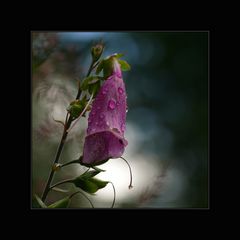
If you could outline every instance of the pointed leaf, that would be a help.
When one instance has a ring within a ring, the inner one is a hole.
[[[100,81],[97,82],[93,84],[87,86],[89,86],[88,90],[91,95],[92,93],[94,97],[95,97],[97,93],[98,93],[101,86]]]
[[[92,168],[99,172],[105,172],[106,170],[101,169],[95,166],[91,166]]]
[[[100,80],[100,77],[98,76],[91,76],[86,78],[85,78],[81,84],[81,90],[85,91],[86,90],[88,89],[90,83],[91,84],[95,83]]]
[[[74,183],[76,187],[77,187],[83,190],[88,193],[92,193],[91,194],[96,192],[98,190],[98,186],[94,183],[93,183],[87,179],[81,178],[77,178],[79,179],[75,179]]]
[[[34,193],[34,197],[37,203],[38,207],[43,208],[47,208],[47,207],[41,199],[35,194]]]
[[[117,53],[113,55],[117,58],[120,58],[125,55],[121,53]]]
[[[88,171],[79,176],[81,178],[88,179],[93,177],[100,173],[100,171],[98,170],[90,170],[92,171]]]
[[[70,198],[68,197],[66,197],[48,206],[48,208],[67,208],[70,202]]]
[[[104,188],[109,182],[107,181],[103,181],[96,178],[91,178],[90,181],[95,184],[97,185],[98,189]]]
[[[72,102],[70,104],[67,108],[67,110],[73,119],[74,119],[78,118],[81,113],[85,107],[86,105],[86,99],[84,98],[80,100],[75,100]]]
[[[125,61],[123,60],[119,60],[118,58],[118,61],[121,67],[122,71],[129,71],[131,68],[129,64]]]
[[[91,179],[79,179],[77,180],[79,181],[75,182],[75,186],[80,188],[85,191],[85,192],[90,193],[92,194],[96,192],[100,189],[104,188],[108,183],[107,181],[102,181],[98,179],[94,178],[89,178]]]
[[[99,173],[100,173],[100,171],[92,170],[94,171],[89,171],[81,175],[75,179],[74,178],[73,182],[75,185],[77,187],[83,190],[88,193],[92,193],[91,194],[96,192],[100,189],[104,187],[105,187],[108,182],[102,181],[98,179],[92,178]]]

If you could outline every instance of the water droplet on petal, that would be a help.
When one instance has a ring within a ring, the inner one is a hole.
[[[128,111],[128,107],[126,107],[126,114]]]
[[[108,104],[108,108],[112,110],[114,110],[116,106],[116,101],[112,99],[110,100],[109,100]]]
[[[111,130],[117,133],[121,133],[120,132],[117,128],[114,128]]]
[[[118,107],[120,104],[120,102],[118,100],[116,104]]]
[[[118,93],[122,95],[124,91],[120,86],[118,89]]]
[[[106,125],[109,126],[109,122],[107,120]]]

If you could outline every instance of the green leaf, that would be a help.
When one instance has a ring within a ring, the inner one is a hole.
[[[74,178],[73,182],[75,185],[77,187],[83,190],[88,193],[92,193],[91,194],[96,192],[100,189],[105,187],[106,186],[108,182],[99,180],[100,179],[92,178],[99,173],[100,173],[100,171],[93,170],[91,171],[86,172],[75,179]]]
[[[78,118],[80,114],[81,114],[84,109],[86,105],[86,98],[84,98],[80,100],[75,100],[72,102],[70,104],[67,108],[67,110],[73,119],[74,119]]]
[[[80,178],[76,181],[74,181],[75,186],[83,190],[88,193],[90,193],[92,194],[96,192],[100,189],[104,188],[108,183],[107,181],[102,181],[98,179],[94,178],[86,179]]]
[[[35,198],[37,205],[36,203],[37,206],[35,207],[42,208],[47,208],[47,207],[41,199],[35,194],[34,193],[34,198]]]
[[[73,183],[75,184],[75,186],[83,190],[88,193],[92,193],[91,194],[96,192],[98,189],[97,185],[94,183],[93,183],[89,180],[81,178],[77,178]]]
[[[113,71],[113,67],[115,59],[115,58],[111,56],[112,57],[110,57],[106,59],[105,58],[103,69],[103,75],[106,80],[110,75],[111,75]]]
[[[90,166],[97,171],[101,172],[105,172],[107,170],[103,170],[95,166]]]
[[[93,84],[100,80],[102,78],[98,76],[91,76],[86,78],[82,81],[81,86],[81,90],[85,91],[86,90],[89,88],[89,84]]]
[[[89,86],[88,90],[91,95],[92,93],[94,98],[95,97],[97,93],[98,93],[101,86],[100,81],[97,82],[96,82],[93,84],[89,85]]]
[[[123,60],[119,60],[118,58],[118,61],[121,67],[122,71],[129,71],[131,68],[129,64],[125,61]]]
[[[98,74],[102,71],[104,66],[104,62],[105,60],[104,59],[100,61],[98,65],[96,70],[96,74]]]
[[[113,55],[117,58],[120,58],[125,55],[121,53],[118,53]]]
[[[48,206],[48,208],[67,208],[70,202],[70,198],[68,197],[66,197]]]
[[[91,182],[97,185],[98,189],[104,188],[109,182],[107,181],[103,181],[96,178],[94,178],[90,179]]]
[[[90,170],[92,171],[88,171],[79,176],[81,178],[87,179],[92,178],[101,172],[98,170]]]

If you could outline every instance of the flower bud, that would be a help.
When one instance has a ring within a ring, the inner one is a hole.
[[[98,44],[92,47],[91,52],[93,61],[95,62],[99,60],[98,59],[101,57],[104,47],[105,46],[101,43]]]

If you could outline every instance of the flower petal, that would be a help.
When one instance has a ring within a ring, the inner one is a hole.
[[[92,109],[89,116],[87,134],[92,134],[96,132],[103,131],[115,128],[120,132],[123,137],[125,131],[126,113],[127,104],[126,101],[126,93],[125,86],[123,80],[115,75],[113,75],[106,80],[101,88],[94,101],[92,107]]]
[[[118,135],[113,131],[104,131],[88,135],[85,140],[83,156],[82,163],[95,165],[107,160],[110,158],[117,158],[121,157],[124,151],[125,146],[127,145],[127,141],[119,135]]]
[[[106,161],[111,158],[116,158],[121,157],[124,151],[125,146],[127,146],[127,142],[124,138],[124,133],[126,129],[126,112],[127,106],[125,85],[123,81],[120,67],[119,63],[115,61],[112,75],[106,80],[100,89],[93,103],[91,111],[89,115],[88,121],[87,136],[85,139],[82,162],[83,164],[87,164],[96,165]]]

